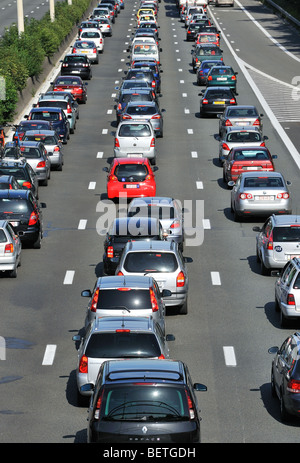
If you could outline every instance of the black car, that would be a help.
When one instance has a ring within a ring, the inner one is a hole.
[[[233,90],[229,87],[219,87],[209,87],[204,91],[198,94],[201,96],[200,105],[200,117],[207,115],[215,115],[219,114],[223,112],[226,106],[232,105],[236,105],[237,103]]]
[[[61,68],[60,73],[63,77],[63,75],[71,75],[75,74],[80,76],[83,79],[91,80],[92,76],[92,67],[91,62],[87,56],[79,54],[67,54],[61,62]]]
[[[148,83],[149,87],[153,89],[155,91],[157,91],[157,82],[154,75],[153,71],[148,67],[149,68],[145,67],[143,69],[139,69],[135,68],[129,69],[126,75],[126,80],[134,80],[134,79],[138,80],[142,80]]]
[[[106,235],[104,243],[104,253],[103,257],[104,273],[112,275],[114,274],[123,250],[127,242],[131,240],[163,240],[163,230],[160,221],[155,218],[148,218],[125,217],[121,218],[115,218]]]
[[[276,354],[272,362],[271,375],[271,389],[273,397],[279,398],[280,404],[280,412],[282,421],[285,422],[289,421],[293,417],[300,417],[300,336],[300,332],[295,332],[289,336],[283,343],[281,347],[273,347],[269,349],[269,353]]]
[[[94,387],[90,383],[85,386],[94,390],[89,407],[88,428],[88,442],[102,443],[149,443],[153,444],[170,443],[193,443],[200,442],[200,418],[198,412],[198,405],[195,391],[207,391],[206,385],[198,383],[193,384],[187,366],[182,361],[147,359],[125,359],[123,360],[107,360],[101,366]]]
[[[189,41],[195,41],[196,38],[199,33],[202,32],[203,27],[211,25],[209,24],[209,20],[201,20],[201,21],[194,23],[189,24],[186,34],[186,40]]]
[[[20,237],[22,244],[27,244],[37,249],[41,247],[41,240],[43,236],[42,215],[41,208],[46,206],[44,202],[39,204],[30,190],[0,190],[0,218],[9,221],[14,230]]]
[[[154,101],[158,103],[156,95],[154,90],[150,88],[145,89],[125,89],[120,91],[119,97],[117,101],[116,112],[116,117],[118,123],[122,114],[128,102],[133,101]]]
[[[32,191],[33,195],[38,199],[38,180],[37,176],[32,168],[28,162],[23,158],[16,160],[4,160],[0,161],[0,175],[13,175],[16,179],[22,189],[26,188]]]
[[[15,189],[22,189],[22,188],[19,184],[16,179],[13,175],[0,175],[0,190]]]

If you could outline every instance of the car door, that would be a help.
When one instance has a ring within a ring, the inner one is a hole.
[[[295,276],[297,270],[293,264],[292,264],[287,268],[287,272],[281,286],[281,299],[282,303],[286,305],[288,302],[288,295],[290,292],[290,287],[293,280]]]
[[[282,270],[280,276],[277,280],[275,284],[275,297],[278,302],[281,303],[282,299],[282,292],[284,285],[285,287],[285,282],[287,278],[288,273],[289,274],[292,267],[292,263],[290,262],[288,262]]]
[[[278,352],[274,360],[274,366],[273,370],[274,376],[274,382],[277,392],[279,391],[283,383],[284,378],[286,375],[287,368],[288,351],[288,347],[291,342],[291,336],[284,341],[284,342]]]
[[[272,222],[270,218],[265,222],[265,223],[262,228],[260,233],[258,234],[257,239],[257,244],[258,252],[261,257],[265,254],[266,249],[266,245],[270,236],[270,235],[272,228]]]

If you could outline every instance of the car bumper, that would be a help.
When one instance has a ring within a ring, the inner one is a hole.
[[[121,195],[123,196],[125,195],[130,198],[138,197],[142,197],[155,196],[156,194],[156,186],[153,185],[139,184],[139,186],[132,188],[124,188],[123,184],[119,185],[110,187],[108,184],[107,191],[108,199],[117,198]]]
[[[69,71],[61,71],[61,74],[62,76],[67,75],[72,75],[82,77],[80,78],[85,79],[89,77],[90,73],[90,69],[86,69],[82,70],[79,71],[77,70]]]
[[[133,150],[123,149],[125,148],[114,149],[114,157],[118,158],[123,157],[129,157],[127,158],[134,157],[144,157],[150,159],[154,159],[156,154],[155,149],[146,150],[141,147],[139,151],[136,151],[136,154]]]
[[[17,262],[17,258],[14,254],[14,256],[8,257],[1,257],[0,260],[0,271],[6,271],[13,270],[16,266]]]
[[[242,205],[238,203],[235,208],[237,214],[243,216],[270,216],[273,214],[291,214],[292,210],[290,205],[284,204],[280,205],[280,204],[269,205],[263,204],[255,204],[251,205],[251,204]]]
[[[61,165],[62,163],[62,157],[61,153],[60,155],[48,153],[51,165],[52,166]]]
[[[38,180],[38,181],[42,181],[47,179],[48,175],[47,170],[37,171],[35,169],[36,176]]]
[[[203,114],[213,115],[222,114],[228,105],[209,104],[205,105],[201,105],[200,108],[200,113]]]
[[[185,292],[177,293],[172,293],[172,296],[168,297],[164,297],[163,299],[166,307],[174,307],[183,305],[186,302],[187,298],[188,291],[186,290]],[[166,288],[167,290],[167,285]]]

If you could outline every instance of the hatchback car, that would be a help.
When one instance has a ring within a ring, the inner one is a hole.
[[[299,320],[300,314],[300,259],[295,257],[286,263],[281,272],[277,271],[271,271],[272,276],[277,276],[275,284],[275,308],[277,312],[280,312],[280,319],[281,327],[286,327],[288,320]]]
[[[103,6],[101,4],[101,7],[97,8],[94,9],[92,14],[89,18],[94,20],[101,17],[104,17],[108,19],[114,24],[115,22],[115,15],[114,8],[110,5],[111,6],[107,5]]]
[[[237,104],[235,96],[233,92],[230,87],[209,87],[204,91],[198,94],[201,96],[200,103],[200,117],[207,116],[219,116],[217,115],[223,112],[227,105],[231,107]]]
[[[207,82],[206,84],[208,87],[215,86],[221,87],[222,86],[230,87],[236,94],[237,92],[237,77],[238,72],[235,72],[231,66],[226,66],[216,66],[212,67],[208,73],[207,78]]]
[[[97,24],[97,26],[100,30],[104,38],[105,37],[111,37],[112,35],[112,27],[110,19],[107,17],[104,16],[100,17],[95,18],[94,22],[98,23]]]
[[[31,166],[35,173],[40,184],[44,186],[48,186],[48,180],[50,179],[51,163],[50,159],[48,155],[45,147],[43,143],[39,141],[21,141],[20,144],[20,149],[22,154]]]
[[[142,89],[123,89],[120,93],[119,97],[117,101],[116,112],[116,118],[118,123],[120,122],[121,116],[127,104],[131,101],[138,101],[142,102],[149,101],[157,101],[155,93],[151,88],[146,88]]]
[[[163,231],[161,223],[157,218],[153,217],[148,218],[147,215],[143,217],[123,217],[115,218],[109,228],[104,241],[104,251],[103,260],[104,272],[107,274],[115,274],[118,263],[123,250],[127,242],[133,240],[144,240],[148,241],[153,240],[163,240]]]
[[[23,158],[16,160],[0,160],[0,175],[13,175],[16,179],[21,189],[25,188],[30,190],[38,200],[39,194],[39,183],[36,175],[32,168],[25,158]]]
[[[36,131],[27,131],[24,137],[24,141],[29,141],[42,142],[44,145],[48,155],[50,162],[51,168],[55,168],[57,170],[61,171],[64,163],[63,153],[63,149],[61,141],[56,131],[52,130],[38,130]]]
[[[211,44],[202,44],[194,46],[196,47],[192,51],[192,65],[194,72],[196,72],[200,65],[202,61],[209,59],[218,60],[223,62],[223,51],[217,45]]]
[[[34,107],[44,107],[61,108],[64,112],[70,126],[70,133],[72,134],[75,132],[77,119],[77,113],[75,109],[69,100],[68,96],[63,94],[55,95],[54,91],[52,95],[48,94],[44,94],[40,96],[38,102]]]
[[[92,67],[91,62],[87,56],[76,54],[67,54],[61,62],[61,69],[60,74],[63,76],[68,75],[75,75],[73,74],[79,75],[82,79],[86,79],[90,80],[92,77]]]
[[[48,107],[39,107],[31,109],[28,116],[24,116],[31,120],[43,120],[51,121],[54,130],[56,130],[62,140],[63,143],[66,144],[70,137],[70,123],[63,109],[54,107]]]
[[[224,66],[224,62],[223,61],[209,60],[206,60],[202,61],[198,69],[197,70],[197,85],[202,86],[202,85],[206,85],[207,81],[207,76],[210,69],[214,66]]]
[[[98,64],[99,62],[99,53],[95,42],[91,40],[76,40],[74,44],[71,46],[72,52],[72,53],[82,55],[80,54],[87,56],[90,60],[93,63]]]
[[[6,273],[9,277],[13,278],[17,278],[17,270],[21,263],[21,255],[22,247],[20,239],[18,235],[17,235],[8,221],[0,219],[0,271]]]
[[[156,137],[163,137],[163,115],[164,109],[160,110],[156,102],[154,101],[150,102],[136,101],[132,101],[127,104],[122,114],[121,120],[133,120],[137,121],[142,120],[148,120],[151,124],[153,128]]]
[[[169,294],[168,290],[160,292],[158,285],[155,279],[149,276],[134,276],[130,275],[125,277],[115,276],[107,276],[98,278],[92,291],[88,289],[81,291],[82,297],[89,297],[89,302],[86,311],[85,328],[98,317],[111,316],[133,316],[152,317],[160,326],[164,334],[165,331],[165,306],[163,297],[165,297]]]
[[[195,391],[206,391],[207,387],[202,384],[192,382],[187,366],[183,362],[173,360],[137,359],[126,359],[122,360],[107,361],[102,364],[94,384],[87,384],[84,388],[93,392],[89,408],[88,425],[88,442],[103,443],[128,443],[132,444],[191,443],[201,441],[199,408]]]
[[[104,47],[104,39],[101,31],[97,28],[93,29],[89,28],[87,29],[82,29],[82,30],[79,36],[79,40],[84,41],[88,41],[90,40],[94,42],[98,51],[98,53],[103,53]]]
[[[84,400],[80,395],[87,397],[91,396],[91,391],[86,391],[83,386],[87,384],[95,384],[99,369],[103,362],[110,359],[141,358],[145,358],[164,359],[169,358],[169,351],[168,342],[175,338],[171,335],[165,335],[157,322],[150,317],[134,317],[115,316],[111,317],[98,317],[88,326],[84,337],[74,336],[73,340],[80,343],[78,351],[78,362],[76,370],[76,374],[78,393],[78,401],[82,403]]]
[[[120,259],[120,262],[116,270],[116,275],[149,275],[156,279],[160,290],[167,289],[171,291],[171,295],[164,298],[166,307],[179,308],[180,314],[187,314],[188,308],[188,292],[189,280],[186,265],[186,261],[183,257],[176,243],[172,241],[163,241],[147,242],[133,241],[127,243]]]
[[[272,362],[271,373],[271,388],[272,396],[280,400],[280,414],[282,422],[287,422],[299,417],[300,407],[300,396],[299,392],[300,388],[300,332],[295,332],[287,337],[280,348],[276,347],[275,346],[269,349],[269,353],[274,354],[275,352],[275,357]]]
[[[231,195],[231,211],[233,212],[235,221],[239,221],[243,217],[257,217],[255,216],[267,217],[273,214],[292,214],[292,203],[288,186],[291,182],[286,182],[282,174],[278,172],[268,172],[260,171],[259,173],[255,172],[245,172],[241,174],[236,181],[228,182],[232,188]]]
[[[154,130],[151,123],[147,120],[141,120],[137,121],[131,120],[127,121],[121,121],[116,131],[114,147],[114,154],[115,158],[132,157],[142,157],[150,160],[151,164],[156,165],[156,147]]]
[[[224,112],[218,116],[219,118],[219,135],[223,138],[226,128],[230,126],[238,126],[242,127],[246,125],[249,126],[253,126],[259,128],[260,131],[263,132],[263,127],[262,120],[263,114],[259,114],[255,106],[247,105],[238,105],[233,108],[230,107],[224,108]]]
[[[35,120],[23,120],[16,126],[12,139],[14,141],[18,141],[16,140],[22,141],[24,135],[27,130],[55,130],[51,121],[39,120],[41,121]]]
[[[95,29],[100,29],[99,23],[94,19],[95,20],[90,20],[82,21],[78,27],[78,38],[83,29],[86,29],[90,28]]]
[[[154,43],[150,44],[146,43],[145,44],[139,43],[141,44],[135,44],[132,50],[131,55],[131,62],[135,60],[135,59],[144,58],[142,59],[152,58],[156,59],[157,63],[160,64],[160,52],[163,50]]]
[[[134,69],[141,69],[148,68],[152,70],[154,77],[156,81],[156,88],[157,92],[161,92],[161,76],[160,74],[164,71],[160,70],[160,69],[158,64],[154,60],[152,61],[144,61],[138,60],[131,64],[133,70]]]
[[[151,167],[149,159],[140,157],[136,158],[130,157],[132,158],[115,158],[112,162],[109,170],[106,166],[103,170],[108,173],[107,180],[107,195],[109,199],[117,199],[122,196],[129,198],[149,196],[155,196],[156,192],[156,184],[154,172],[158,169],[156,166]]]
[[[249,126],[237,126],[233,127],[228,127],[225,132],[224,136],[219,138],[219,160],[222,165],[224,161],[227,158],[229,153],[232,148],[237,147],[242,147],[246,148],[247,146],[258,147],[265,146],[265,142],[268,138],[267,136],[263,136],[257,127]]]
[[[0,190],[0,219],[8,220],[14,230],[20,237],[22,244],[28,244],[34,248],[40,248],[43,235],[42,207],[46,207],[45,203],[38,204],[35,198],[30,190]]]
[[[156,79],[155,78],[153,71],[149,68],[144,67],[141,69],[135,68],[129,69],[126,75],[126,80],[136,79],[137,80],[143,80],[149,84],[147,85],[156,91],[157,91]]]
[[[223,167],[223,180],[229,187],[228,182],[237,180],[238,176],[245,171],[257,171],[258,173],[261,171],[275,171],[275,166],[273,160],[277,158],[277,155],[271,155],[271,154],[267,147],[254,147],[248,146],[244,148],[238,146],[231,149],[226,160],[224,160]]]
[[[86,88],[88,84],[82,81],[81,77],[77,76],[58,76],[55,81],[51,83],[53,91],[66,91],[71,92],[75,99],[79,102],[85,104],[87,101],[87,88]]]
[[[268,275],[272,269],[280,269],[284,267],[287,262],[294,257],[300,257],[300,215],[276,215],[274,214],[268,218],[262,227],[254,226],[252,230],[258,232],[256,239],[256,250],[257,262],[260,262],[261,266],[261,273],[264,275]]]
[[[183,211],[178,201],[171,197],[163,197],[158,196],[154,197],[135,198],[129,204],[127,213],[128,217],[149,217],[159,219],[163,229],[164,236],[167,241],[175,241],[178,245],[181,251],[183,250],[184,242],[184,216]]]
[[[22,189],[22,188],[17,181],[17,179],[12,175],[1,175],[0,173],[0,188],[1,190],[14,189]]]
[[[50,90],[43,94],[39,97],[40,99],[44,98],[50,100],[48,99],[55,98],[66,98],[68,102],[68,103],[71,107],[72,111],[76,114],[76,118],[78,121],[79,117],[79,106],[78,102],[71,92],[67,89],[64,91],[57,90],[55,91]]]

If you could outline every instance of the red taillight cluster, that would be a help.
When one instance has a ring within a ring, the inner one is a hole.
[[[46,162],[45,161],[41,161],[35,166],[38,168],[45,168],[46,166]]]
[[[85,373],[85,375],[88,371],[88,357],[85,355],[83,355],[80,360],[79,365],[79,373]]]
[[[92,301],[90,310],[93,312],[96,312],[97,308],[98,301],[99,297],[99,288],[97,288],[94,294]]]
[[[294,393],[300,393],[300,381],[298,380],[291,379],[288,383],[287,386],[287,391]]]
[[[260,126],[260,122],[259,119],[256,119],[253,124],[253,126]]]
[[[181,270],[177,276],[176,281],[176,286],[179,287],[183,287],[185,284],[185,276],[183,272]]]
[[[154,289],[150,288],[150,301],[151,299],[152,312],[154,312],[158,311],[159,307],[158,308],[158,303],[153,290]]]
[[[277,195],[277,199],[288,199],[289,197],[289,193],[278,193]]]
[[[120,147],[119,141],[118,138],[115,138],[115,147]]]
[[[37,223],[38,219],[38,215],[33,211],[30,216],[28,225],[35,225]]]
[[[6,243],[4,252],[5,254],[12,253],[13,253],[14,249],[13,244],[11,243],[7,244]]]
[[[188,403],[189,415],[189,416],[191,420],[195,418],[195,411],[193,405],[193,403],[190,396],[189,392],[186,390],[185,390],[187,402]]]
[[[253,198],[252,194],[248,193],[242,193],[239,195],[241,197],[239,198],[243,200],[248,199],[253,199]]]
[[[107,254],[107,258],[113,258],[114,256],[114,251],[113,246],[108,246],[106,254]]]
[[[155,138],[152,138],[150,145],[150,147],[154,147],[155,145]]]

